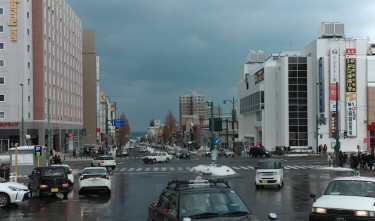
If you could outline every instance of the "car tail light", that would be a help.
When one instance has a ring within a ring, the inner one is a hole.
[[[41,189],[45,189],[49,186],[48,185],[40,184],[39,188]]]
[[[110,180],[109,179],[109,175],[107,174],[102,176],[100,177],[102,178]]]
[[[82,174],[79,179],[82,180],[86,179],[88,177],[83,176]]]
[[[66,188],[69,188],[70,184],[69,186],[69,183],[63,183],[62,186]]]

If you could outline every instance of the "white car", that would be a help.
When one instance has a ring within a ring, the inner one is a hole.
[[[143,157],[142,156],[142,160],[146,163],[150,163],[164,162],[168,162],[174,157],[165,152],[153,152],[148,155]]]
[[[112,194],[111,193],[111,177],[106,168],[102,167],[86,167],[88,168],[84,168],[83,172],[78,175],[80,175],[79,180],[79,192],[78,190],[79,195],[82,195],[86,193],[91,193],[89,192],[95,193],[99,191],[103,191],[108,195]]]
[[[113,171],[114,170],[116,166],[116,163],[114,157],[111,155],[102,155],[104,156],[100,156],[92,160],[91,165],[91,166],[108,167],[106,168],[111,167]]]
[[[12,182],[8,182],[4,179],[0,177],[0,208],[5,208],[10,205],[8,204],[15,203],[20,203],[24,201],[29,199],[29,192],[28,187],[20,183]]]
[[[272,159],[265,159],[267,160],[262,160],[258,161],[257,166],[254,168],[256,169],[255,184],[256,188],[259,188],[263,186],[277,186],[279,189],[283,187],[283,166],[282,166],[280,161]]]
[[[73,171],[70,167],[69,165],[65,164],[55,164],[50,166],[53,166],[62,167],[66,170],[68,177],[68,178],[71,183],[71,187],[73,187],[74,182],[74,178]]]
[[[330,181],[322,196],[317,199],[315,194],[310,194],[310,197],[314,199],[314,203],[313,203],[309,218],[310,221],[319,220],[359,220],[375,220],[375,177],[360,177],[358,172],[355,176],[347,177],[339,177]]]

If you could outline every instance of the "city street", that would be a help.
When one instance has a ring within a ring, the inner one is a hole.
[[[34,197],[18,205],[12,205],[8,208],[1,210],[0,220],[121,220],[147,220],[148,205],[156,200],[168,181],[175,179],[184,180],[194,179],[197,175],[189,171],[192,167],[202,164],[210,163],[210,157],[194,156],[190,159],[174,159],[168,163],[146,164],[140,159],[140,155],[135,149],[130,154],[130,158],[117,159],[117,166],[112,177],[112,193],[110,197],[103,195],[92,195],[78,196],[78,183],[74,182],[74,189],[68,196],[67,200],[62,200],[62,195],[48,196],[41,198]],[[256,190],[254,184],[255,171],[254,167],[260,158],[239,157],[229,158],[218,158],[218,164],[230,166],[238,175],[226,177],[230,185],[243,199],[254,214],[266,221],[268,212],[276,212],[279,220],[298,221],[307,220],[313,201],[309,197],[309,193],[321,194],[329,180],[337,176],[352,175],[352,172],[335,171],[323,169],[318,169],[326,166],[326,156],[312,156],[284,157],[274,157],[281,160],[284,166],[284,187],[280,190],[272,187]],[[85,167],[91,165],[89,160],[64,161],[73,168],[75,174]],[[75,175],[75,180],[78,181],[79,177]],[[204,178],[213,178],[208,175]]]

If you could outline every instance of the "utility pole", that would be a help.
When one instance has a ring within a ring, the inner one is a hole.
[[[211,102],[213,101],[209,102],[210,106],[210,113],[211,111],[210,115],[211,115],[210,119],[211,127],[210,125],[211,137],[211,150],[215,149],[214,148],[214,127],[213,110],[214,106],[213,108],[213,102]]]
[[[339,153],[340,147],[339,134],[339,130],[338,125],[339,127],[338,120],[339,120],[338,113],[338,98],[339,94],[338,87],[338,82],[336,82],[336,102],[335,119],[335,138],[336,142],[335,149],[336,161],[335,159],[336,165],[336,167],[339,167],[340,165],[340,151]]]
[[[319,116],[319,106],[318,97],[319,99],[318,93],[318,89],[316,92],[317,97],[316,100],[316,112],[317,110],[316,115],[316,153],[319,153],[319,140],[318,142],[319,136],[319,125],[320,121]],[[320,83],[316,83],[316,86],[319,86]]]
[[[109,150],[108,145],[108,98],[106,95],[105,108],[105,144],[107,151]]]
[[[23,86],[25,85],[21,84],[20,84],[22,92],[21,93],[21,103],[22,101],[21,106],[22,111],[21,114],[22,114],[21,119],[21,146],[25,145],[24,144],[24,99],[23,101],[24,94],[24,90]]]

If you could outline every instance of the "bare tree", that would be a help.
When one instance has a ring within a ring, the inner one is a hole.
[[[124,112],[123,111],[120,117],[124,122],[124,126],[118,128],[118,133],[116,134],[117,142],[117,143],[120,147],[123,146],[129,141],[130,137],[130,126],[128,121],[126,117]]]
[[[165,124],[163,128],[163,141],[165,142],[167,141],[172,142],[172,134],[174,134],[177,130],[176,119],[170,110],[169,110],[166,116],[165,120]]]

